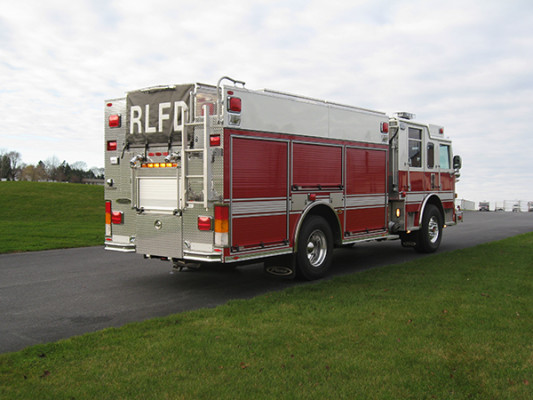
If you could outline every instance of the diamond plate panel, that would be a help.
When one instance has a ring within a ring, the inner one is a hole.
[[[181,225],[182,225],[182,218],[178,216],[159,214],[147,214],[143,215],[138,215],[136,219],[136,232],[137,230],[136,242],[137,252],[143,254],[147,254],[166,257],[177,258],[182,258],[183,256]]]
[[[214,245],[214,231],[200,231],[198,228],[198,216],[208,216],[214,219],[213,208],[207,210],[197,203],[194,207],[188,208],[183,211],[183,222],[184,240],[191,244],[197,243]]]

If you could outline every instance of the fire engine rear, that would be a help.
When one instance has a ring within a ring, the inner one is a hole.
[[[178,268],[194,263],[233,264],[264,260],[266,270],[274,274],[315,279],[323,277],[332,264],[333,248],[368,240],[400,239],[402,244],[423,252],[433,252],[439,247],[444,227],[455,224],[462,218],[454,208],[455,186],[461,164],[460,156],[453,157],[451,141],[445,137],[442,127],[416,122],[412,114],[400,113],[390,118],[385,113],[275,91],[246,89],[243,83],[224,76],[216,85],[194,84],[153,87],[127,93],[126,97],[107,101],[105,109],[106,249],[125,252],[137,252],[147,257],[169,260]]]

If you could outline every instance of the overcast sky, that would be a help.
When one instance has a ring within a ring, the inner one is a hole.
[[[224,74],[246,82],[246,87],[253,89],[269,88],[387,112],[408,111],[417,114],[417,120],[445,126],[446,135],[454,140],[454,153],[463,157],[462,177],[458,185],[458,197],[474,200],[533,200],[533,130],[533,0],[515,0],[293,1],[87,0],[19,0],[4,3],[0,9],[0,149],[20,152],[25,163],[33,163],[53,157],[69,162],[84,161],[88,167],[103,166],[103,112],[105,100],[123,96],[127,91],[160,84],[200,82],[214,84]]]

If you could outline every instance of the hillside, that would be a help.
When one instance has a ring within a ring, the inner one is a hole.
[[[104,240],[104,214],[103,187],[88,185],[61,183],[27,182],[0,182],[0,222],[2,226],[0,233],[0,253],[86,246],[102,245]]]

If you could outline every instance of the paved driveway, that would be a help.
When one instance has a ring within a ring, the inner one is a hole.
[[[52,341],[109,327],[116,327],[127,323],[204,307],[214,307],[236,298],[250,298],[269,291],[278,290],[301,283],[274,279],[265,275],[260,264],[239,268],[234,271],[221,271],[212,269],[172,273],[170,263],[156,260],[144,260],[142,256],[105,251],[101,247],[83,248],[0,255],[0,352],[17,351],[29,345]],[[484,213],[472,212],[466,214],[466,222],[445,230],[440,251],[449,251],[511,236],[533,230],[533,213]],[[331,276],[340,275],[423,257],[410,249],[402,248],[399,241],[364,243],[336,251]]]

